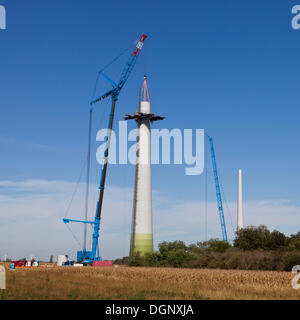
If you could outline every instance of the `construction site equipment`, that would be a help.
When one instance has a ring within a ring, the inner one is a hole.
[[[101,71],[99,74],[109,81],[113,88],[107,92],[90,102],[90,106],[92,106],[98,102],[110,96],[112,100],[108,126],[108,135],[106,140],[106,144],[99,188],[99,193],[95,217],[93,221],[81,220],[63,219],[63,223],[76,222],[90,224],[93,226],[92,245],[91,251],[87,251],[84,247],[82,251],[77,251],[77,261],[92,265],[94,261],[101,261],[102,259],[99,253],[99,234],[104,192],[108,160],[109,150],[113,125],[115,110],[117,100],[122,89],[129,77],[134,67],[142,48],[147,35],[143,34],[138,42],[124,68],[118,83],[115,82]]]
[[[113,266],[113,262],[108,260],[104,260],[106,261],[94,261],[92,265],[94,267],[111,267]]]
[[[224,216],[223,205],[220,187],[219,180],[218,172],[217,168],[216,159],[213,141],[212,137],[211,137],[207,135],[210,144],[211,154],[212,164],[214,177],[215,183],[216,191],[218,206],[219,216],[221,225],[222,235],[224,241],[228,241],[225,220]]]
[[[14,263],[15,268],[24,267],[26,262],[27,261],[21,260],[23,261],[12,261],[13,265]]]
[[[68,261],[68,259],[66,255],[58,255],[57,260],[57,266],[62,266],[64,263]]]

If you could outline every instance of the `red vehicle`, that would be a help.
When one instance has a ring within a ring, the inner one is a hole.
[[[112,267],[113,265],[112,261],[94,261],[92,266],[95,267]]]
[[[19,267],[24,267],[26,262],[27,261],[12,261],[12,264],[13,262],[16,268]]]

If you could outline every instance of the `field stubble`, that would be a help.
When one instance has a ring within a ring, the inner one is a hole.
[[[294,290],[291,285],[291,281],[294,275],[287,272],[228,270],[184,269],[128,267],[110,268],[98,268],[86,267],[82,268],[66,267],[57,267],[49,268],[41,267],[39,268],[23,268],[12,271],[7,271],[7,290],[0,292],[0,299],[52,299],[56,300],[83,299],[135,300],[148,299],[168,300],[177,299],[213,299],[274,299],[278,300],[287,299],[300,299],[300,291]]]

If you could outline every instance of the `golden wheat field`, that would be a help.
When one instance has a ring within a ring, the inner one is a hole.
[[[144,299],[148,300],[157,299],[161,300],[184,299],[209,299],[213,300],[228,299],[300,299],[300,291],[294,290],[291,285],[291,281],[294,275],[287,272],[240,271],[232,270],[179,269],[161,268],[120,267],[114,268],[98,268],[86,267],[82,268],[68,267],[58,267],[48,268],[44,267],[32,268],[22,268],[11,271],[7,270],[7,290],[0,290],[0,299],[57,299],[61,300],[70,299],[79,299],[140,300]]]

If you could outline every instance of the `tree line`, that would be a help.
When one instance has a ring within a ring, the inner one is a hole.
[[[269,231],[265,225],[252,226],[239,230],[236,234],[233,244],[217,239],[186,245],[183,241],[165,242],[160,243],[157,251],[142,256],[138,251],[132,258],[126,257],[114,261],[115,264],[123,264],[131,266],[170,267],[179,268],[197,268],[232,269],[257,270],[266,270],[289,271],[296,265],[300,265],[300,232],[287,236],[277,230]]]

